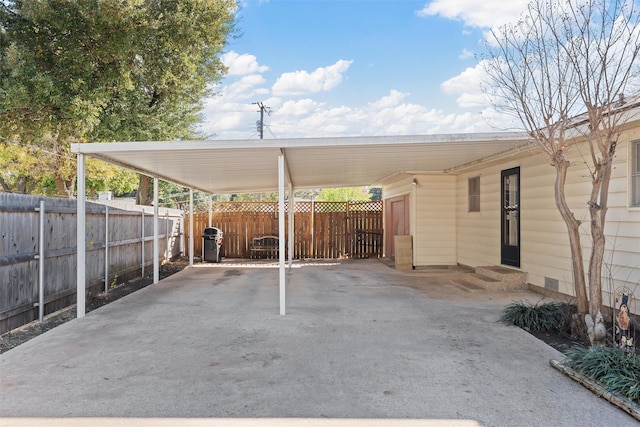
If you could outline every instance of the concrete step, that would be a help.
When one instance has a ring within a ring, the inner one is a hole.
[[[500,266],[483,266],[475,268],[475,274],[493,279],[493,282],[487,281],[490,285],[487,289],[498,290],[525,289],[527,288],[526,273],[516,270]]]
[[[500,281],[491,277],[482,274],[476,273],[465,274],[467,280],[472,283],[484,289],[492,290],[497,288],[500,283]]]
[[[456,277],[449,282],[456,286],[465,291],[470,292],[478,292],[486,290],[486,289],[476,284],[462,276],[463,277]]]
[[[484,266],[478,267],[473,270],[462,271],[451,279],[449,282],[468,292],[493,291],[518,290],[527,289],[526,273],[516,270],[500,266]]]

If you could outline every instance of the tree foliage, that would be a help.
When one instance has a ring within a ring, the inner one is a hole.
[[[42,163],[38,161],[38,157],[27,147],[0,143],[0,183],[2,191],[25,194],[29,194],[38,188],[44,188],[45,175]]]
[[[495,108],[516,117],[531,137],[532,141],[547,154],[556,171],[555,194],[556,205],[567,227],[572,259],[573,278],[579,311],[595,318],[602,306],[602,267],[605,245],[604,225],[608,206],[608,187],[619,134],[633,104],[624,98],[625,93],[635,93],[639,88],[640,20],[636,2],[621,0],[550,1],[533,0],[519,22],[493,30],[489,44],[490,54],[483,62],[488,75],[486,91]],[[587,295],[580,232],[581,222],[570,208],[565,191],[570,152],[576,143],[587,143],[589,152],[586,161],[590,169],[592,188],[587,205],[590,215],[589,225],[593,244],[589,266],[589,295]]]
[[[321,189],[318,193],[316,200],[321,201],[362,201],[371,199],[371,195],[366,187],[346,187],[344,188],[337,188]]]
[[[198,122],[203,97],[210,93],[225,71],[219,56],[232,29],[236,5],[234,0],[17,0],[0,4],[0,134],[26,145],[34,145],[53,154],[55,167],[49,171],[54,177],[61,195],[72,196],[75,177],[75,164],[69,154],[69,143],[74,142],[97,141],[174,139],[194,136],[193,125]]]

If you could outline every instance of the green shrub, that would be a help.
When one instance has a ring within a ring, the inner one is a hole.
[[[640,355],[629,355],[616,348],[598,347],[587,348],[583,347],[575,347],[567,352],[564,364],[569,367],[600,384],[606,390],[624,397],[640,405]]]
[[[532,331],[556,331],[567,334],[570,330],[571,316],[578,311],[575,304],[563,302],[549,302],[532,304],[519,301],[510,304],[506,306],[500,319],[501,322],[510,325],[514,325]]]

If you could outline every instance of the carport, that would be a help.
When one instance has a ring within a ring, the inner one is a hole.
[[[85,209],[86,190],[85,159],[89,157],[115,164],[154,178],[154,283],[159,281],[158,222],[158,183],[160,179],[190,188],[190,215],[193,215],[193,190],[209,193],[243,193],[279,191],[279,289],[280,315],[286,312],[286,283],[285,244],[293,245],[293,209],[289,210],[289,240],[285,243],[285,193],[290,200],[294,190],[377,185],[406,174],[447,174],[474,163],[501,159],[526,149],[529,137],[524,133],[497,132],[493,133],[389,136],[252,140],[86,143],[71,145],[71,151],[77,154],[78,187],[77,230],[77,317],[83,317],[85,313],[85,251],[79,248],[86,248]],[[190,264],[193,265],[193,228],[190,232]]]

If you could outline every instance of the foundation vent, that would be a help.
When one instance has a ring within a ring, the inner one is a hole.
[[[545,288],[555,291],[558,291],[559,289],[559,281],[556,279],[545,277]]]

